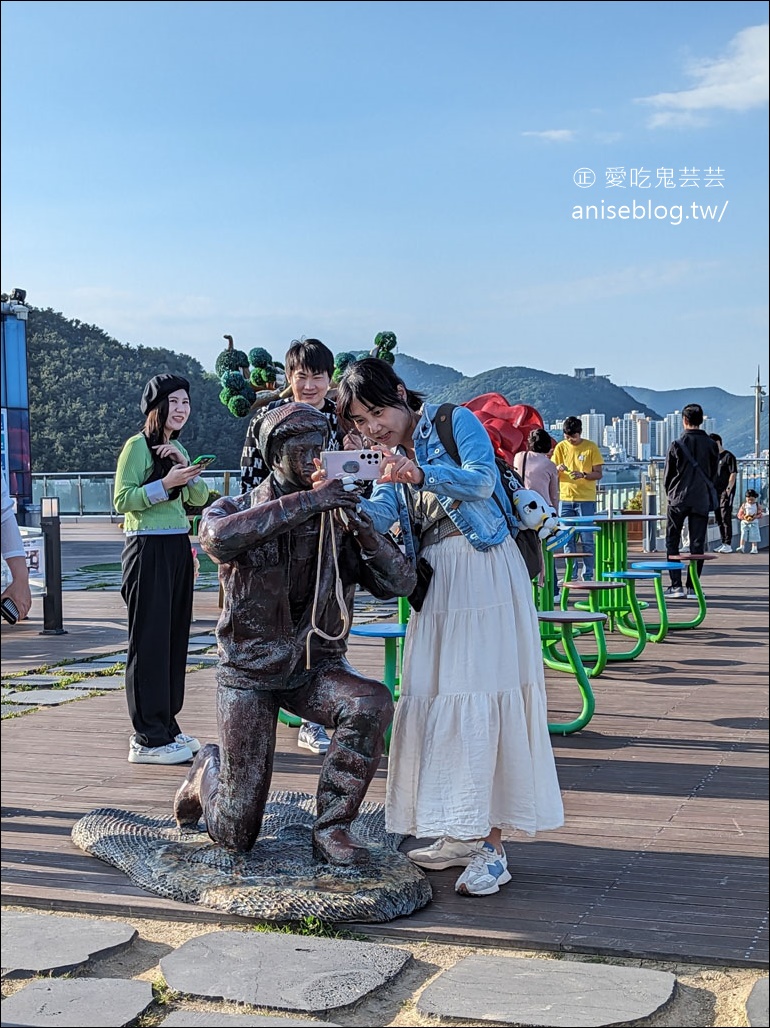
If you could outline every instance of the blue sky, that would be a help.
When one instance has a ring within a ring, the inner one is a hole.
[[[293,337],[319,336],[335,351],[368,348],[379,330],[396,331],[400,351],[471,374],[506,363],[569,374],[575,366],[593,366],[616,382],[661,389],[713,385],[748,395],[759,365],[767,385],[767,7],[764,2],[492,3],[11,2],[2,3],[2,288],[25,287],[30,302],[100,326],[121,342],[162,346],[193,355],[210,371],[227,332],[243,350],[259,344],[280,358]]]

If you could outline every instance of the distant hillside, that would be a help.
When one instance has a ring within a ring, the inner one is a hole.
[[[655,410],[603,377],[579,379],[566,375],[556,375],[534,369],[519,367],[502,367],[483,372],[473,377],[466,377],[453,369],[426,363],[399,353],[396,359],[395,368],[409,386],[425,393],[431,401],[462,403],[483,392],[500,392],[512,403],[527,403],[537,408],[547,424],[570,414],[580,414],[594,410],[610,419],[635,409],[656,419],[661,417]]]
[[[32,471],[37,472],[113,471],[124,440],[141,428],[144,420],[138,405],[144,385],[155,374],[170,372],[184,375],[191,383],[192,415],[180,439],[192,456],[205,452],[217,454],[217,469],[237,469],[248,419],[235,419],[219,401],[220,384],[213,374],[206,373],[197,359],[161,348],[135,347],[120,343],[95,326],[68,319],[50,309],[30,309],[27,335],[28,349]]]
[[[217,469],[238,469],[248,418],[236,419],[219,402],[220,385],[212,369],[216,354],[212,349],[211,371],[206,371],[197,359],[162,348],[128,346],[112,338],[99,327],[68,319],[53,310],[29,309],[28,338],[32,472],[113,471],[122,445],[143,423],[138,401],[145,383],[155,374],[172,371],[186,376],[191,382],[192,416],[181,437],[190,454],[215,453]],[[548,423],[572,413],[577,415],[594,409],[611,419],[635,408],[655,418],[693,402],[700,402],[708,414],[715,417],[727,447],[740,456],[753,448],[753,398],[733,396],[718,388],[663,392],[640,388],[623,390],[602,377],[582,380],[521,367],[497,368],[469,378],[454,369],[398,353],[395,368],[411,388],[424,393],[431,401],[461,403],[482,392],[500,392],[511,401],[535,405]],[[763,446],[767,447],[767,414],[763,422]]]
[[[641,387],[627,386],[626,391],[638,400],[667,413],[682,409],[687,403],[699,403],[707,416],[715,418],[718,432],[723,438],[723,445],[739,457],[754,453],[754,396],[736,396],[716,387],[698,388],[682,390],[657,391]],[[767,400],[760,422],[761,449],[768,448],[768,421]]]

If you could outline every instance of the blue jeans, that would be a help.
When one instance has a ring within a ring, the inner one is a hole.
[[[594,554],[595,550],[594,533],[590,532],[581,533],[578,527],[576,536],[572,537],[564,547],[565,552],[576,552],[575,538],[579,540],[580,550],[587,554],[582,563],[582,572],[584,580],[594,580]],[[559,516],[565,518],[594,515],[598,507],[596,501],[559,501]]]

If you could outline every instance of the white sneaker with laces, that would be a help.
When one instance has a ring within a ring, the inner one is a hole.
[[[186,745],[190,750],[194,756],[200,749],[201,745],[198,739],[181,732],[175,737],[175,741],[181,745]]]
[[[428,870],[442,870],[452,867],[467,867],[471,862],[482,850],[484,844],[483,840],[463,841],[444,836],[427,846],[413,849],[406,853],[407,857],[418,866]]]
[[[166,745],[157,747],[145,747],[138,743],[132,738],[130,744],[128,758],[130,763],[173,765],[191,761],[193,756],[190,748],[175,741]]]
[[[462,895],[481,896],[490,895],[496,893],[501,885],[505,884],[511,880],[511,875],[508,869],[506,851],[498,852],[489,842],[483,842],[482,851],[476,855],[457,880],[454,891]]]
[[[312,722],[303,721],[299,729],[297,747],[306,749],[316,754],[323,754],[328,751],[330,744],[330,740],[323,726]]]

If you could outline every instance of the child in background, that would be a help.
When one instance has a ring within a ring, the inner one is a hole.
[[[758,493],[750,488],[746,492],[746,497],[739,509],[737,516],[740,522],[740,542],[739,549],[744,553],[747,542],[751,544],[750,554],[757,554],[760,537],[759,518],[765,513],[758,501]]]

